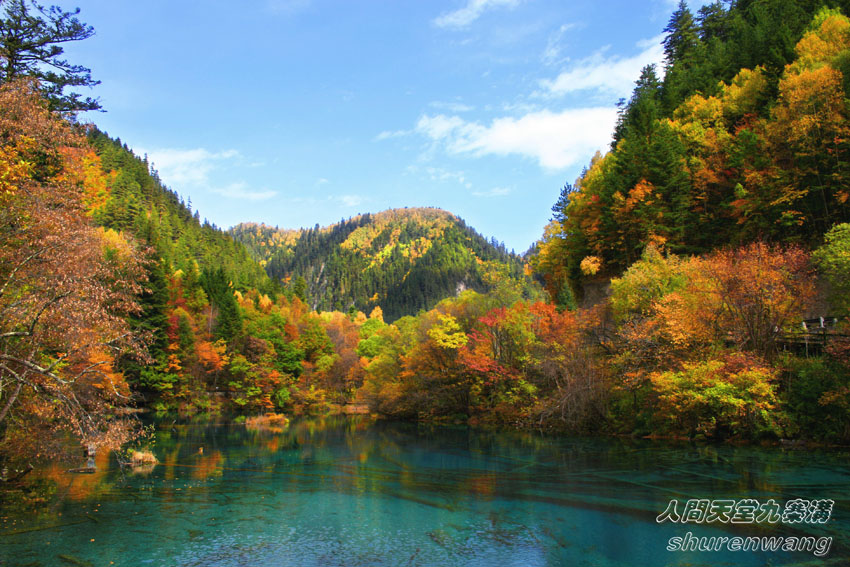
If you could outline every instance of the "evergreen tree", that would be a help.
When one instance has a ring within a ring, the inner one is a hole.
[[[31,0],[7,0],[2,3],[5,7],[5,12],[0,20],[0,83],[5,83],[21,77],[31,77],[37,79],[53,110],[74,111],[96,110],[101,108],[100,102],[89,97],[83,98],[77,93],[64,93],[66,87],[91,87],[100,83],[92,79],[90,69],[69,62],[62,57],[64,50],[61,44],[72,41],[84,40],[94,35],[94,28],[78,20],[79,9],[68,13],[55,6],[46,8]]]
[[[292,294],[303,302],[307,303],[307,282],[303,276],[299,275],[293,282],[292,287]]]
[[[614,140],[612,148],[616,148],[617,143],[629,132],[639,136],[650,137],[655,121],[661,116],[661,83],[658,78],[654,65],[647,65],[641,71],[641,75],[637,81],[630,100],[620,113],[614,134]]]
[[[728,13],[724,8],[721,2],[718,0],[710,4],[703,6],[698,10],[697,21],[700,39],[704,42],[708,42],[712,40],[723,40],[727,38],[729,31],[729,22]]]
[[[694,21],[693,16],[684,0],[680,0],[677,9],[672,15],[667,26],[664,30],[666,35],[663,41],[667,67],[671,67],[677,62],[684,61],[695,49],[699,41],[698,29]]]
[[[552,209],[554,221],[555,220],[562,223],[566,220],[566,214],[565,212],[569,204],[570,196],[577,191],[577,188],[566,182],[563,188],[562,188],[558,199]]]
[[[133,358],[122,358],[118,360],[118,366],[124,373],[130,383],[141,386],[144,366],[155,367],[162,366],[165,360],[168,341],[165,330],[167,322],[166,312],[168,299],[168,291],[164,268],[161,262],[150,258],[146,267],[147,275],[146,290],[139,296],[138,301],[141,311],[127,317],[131,328],[145,340],[151,364],[142,365],[140,360]]]
[[[231,287],[230,279],[221,266],[215,270],[204,269],[200,278],[200,283],[211,302],[218,310],[215,326],[215,336],[229,342],[242,331],[242,321],[241,314]]]

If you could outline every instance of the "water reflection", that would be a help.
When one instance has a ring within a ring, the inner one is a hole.
[[[181,565],[190,566],[285,565],[670,565],[843,565],[850,554],[847,509],[850,502],[848,455],[840,452],[790,452],[775,448],[679,445],[644,441],[551,438],[532,433],[487,431],[377,422],[364,417],[292,421],[287,427],[251,428],[236,424],[170,423],[159,425],[154,451],[161,463],[145,473],[130,474],[101,459],[96,475],[69,475],[57,467],[42,471],[56,495],[44,501],[38,514],[6,505],[2,508],[0,565]],[[835,499],[833,518],[827,525],[770,526],[742,525],[718,527],[655,523],[655,518],[671,500],[688,498]],[[828,558],[820,559],[810,553],[710,552],[667,552],[667,541],[688,531],[698,535],[809,535],[835,538]]]

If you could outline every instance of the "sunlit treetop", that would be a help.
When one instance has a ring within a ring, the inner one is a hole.
[[[69,13],[56,6],[46,7],[32,0],[6,0],[0,4],[0,83],[7,83],[21,77],[33,77],[39,81],[44,95],[50,102],[51,109],[70,112],[97,110],[101,108],[99,101],[75,92],[65,92],[68,87],[93,87],[101,82],[92,79],[90,69],[70,62],[63,58],[64,50],[61,44],[86,39],[94,35],[94,28],[78,20],[79,8]]]

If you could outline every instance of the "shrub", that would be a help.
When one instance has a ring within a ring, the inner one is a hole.
[[[662,430],[676,435],[701,436],[720,439],[734,437],[751,439],[779,435],[780,427],[775,384],[776,371],[758,360],[737,352],[723,358],[685,364],[683,371],[675,372],[654,373],[651,377],[651,386],[655,397],[654,418]]]
[[[783,399],[793,428],[790,433],[812,439],[850,440],[850,375],[844,367],[828,357],[804,358],[786,356],[782,361],[785,371],[785,388]]]

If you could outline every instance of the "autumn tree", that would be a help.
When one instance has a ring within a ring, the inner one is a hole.
[[[757,242],[742,248],[721,250],[709,256],[706,263],[707,272],[714,284],[714,289],[720,308],[720,328],[728,330],[729,336],[739,348],[754,352],[771,361],[777,353],[777,341],[788,328],[798,324],[815,292],[813,274],[807,252],[797,246],[779,247]]]
[[[0,185],[0,426],[4,430],[3,443],[18,448],[35,445],[35,452],[44,451],[58,430],[66,430],[88,444],[114,447],[126,438],[126,428],[108,417],[129,399],[129,391],[122,375],[114,367],[115,355],[129,353],[142,356],[142,346],[127,325],[126,316],[139,310],[136,297],[143,289],[144,272],[136,245],[116,232],[94,228],[89,221],[82,196],[86,194],[85,182],[63,173],[74,169],[75,152],[62,151],[67,147],[85,147],[85,140],[74,133],[69,125],[49,110],[30,82],[18,81],[0,87],[0,170],[6,172]]]
[[[603,356],[593,332],[601,328],[600,309],[593,309],[558,312],[554,305],[537,302],[528,307],[534,317],[532,328],[536,338],[530,379],[537,389],[536,402],[529,413],[536,423],[558,424],[572,431],[583,431],[596,430],[608,420],[608,404],[611,389],[609,366]]]
[[[630,100],[622,105],[610,153],[596,156],[575,184],[566,186],[555,206],[555,220],[547,228],[531,265],[541,272],[553,299],[563,290],[565,277],[571,289],[580,293],[589,277],[580,264],[592,258],[600,268],[594,277],[617,276],[637,259],[647,242],[678,254],[704,254],[721,246],[736,246],[756,241],[819,244],[821,235],[834,225],[850,220],[848,157],[847,98],[850,88],[850,21],[836,9],[821,8],[821,4],[778,0],[774,2],[714,3],[702,8],[696,21],[681,1],[666,30],[665,48],[668,61],[663,81],[648,67],[643,70]]]
[[[823,234],[834,222],[847,220],[850,213],[847,166],[850,134],[846,101],[850,58],[850,19],[837,12],[825,9],[816,16],[809,31],[796,45],[797,60],[788,67],[779,84],[779,96],[768,131],[772,148],[783,171],[781,178],[781,192],[776,200],[786,216],[808,234]]]
[[[681,371],[671,371],[652,374],[653,393],[655,397],[654,420],[656,431],[692,437],[698,436],[721,439],[732,437],[755,439],[767,436],[777,436],[781,434],[780,419],[776,410],[778,406],[776,371],[761,360],[751,358],[739,352],[716,359],[687,363]]]
[[[374,323],[372,333],[367,329],[367,335],[359,341],[356,352],[361,356],[361,364],[365,372],[363,383],[357,394],[358,399],[368,404],[371,409],[387,415],[393,415],[405,410],[403,386],[400,377],[402,356],[406,349],[399,327],[394,324],[381,326]],[[406,323],[415,324],[414,317],[408,316],[396,322],[404,327]]]
[[[682,259],[672,256],[665,258],[649,247],[642,260],[631,267],[622,278],[613,280],[612,306],[619,322],[641,321],[647,334],[676,347],[692,351],[696,346],[728,342],[741,350],[753,352],[767,360],[776,356],[778,339],[800,320],[814,294],[814,281],[808,254],[798,246],[777,246],[758,242],[742,247],[721,249],[703,257]]]
[[[365,373],[358,350],[361,339],[357,325],[348,317],[341,312],[322,313],[323,326],[333,346],[333,354],[327,361],[332,362],[324,373],[324,382],[331,391],[345,401],[349,401],[356,390],[362,385]],[[369,321],[379,321],[376,317]]]

